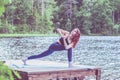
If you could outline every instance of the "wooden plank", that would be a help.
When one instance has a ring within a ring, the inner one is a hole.
[[[96,80],[100,80],[101,78],[101,69],[97,69],[96,74]]]
[[[22,77],[22,79],[20,80],[85,80],[83,79],[87,76],[96,76],[96,80],[100,80],[101,74],[101,69],[93,66],[79,65],[74,65],[73,67],[69,68],[68,69],[67,64],[59,63],[42,61],[36,61],[35,60],[36,64],[33,64],[34,60],[33,62],[28,62],[32,64],[33,65],[28,64],[30,65],[28,66],[17,68],[14,69],[17,70],[20,74]],[[39,65],[35,65],[38,63],[40,63]],[[14,80],[18,80],[20,79],[16,79]]]
[[[37,72],[31,73],[33,74],[28,73],[28,77],[33,78],[31,79],[27,79],[30,80],[42,80],[45,79],[43,80],[55,79],[59,78],[60,79],[67,78],[65,79],[69,78],[73,78],[76,77],[77,78],[78,76],[78,80],[80,77],[81,79],[85,77],[86,76],[92,76],[90,75],[95,76],[96,76],[96,80],[100,80],[100,72],[99,74],[100,70],[101,69],[93,69],[89,70],[83,69],[85,70],[78,70],[74,71],[76,70],[68,71],[70,70],[66,71],[59,71],[55,72],[57,71],[53,72],[44,72],[46,73],[41,72],[43,73]]]

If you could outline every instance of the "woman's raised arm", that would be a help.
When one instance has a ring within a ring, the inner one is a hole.
[[[69,34],[69,32],[65,30],[58,28],[56,30],[61,36],[62,37],[67,37]]]

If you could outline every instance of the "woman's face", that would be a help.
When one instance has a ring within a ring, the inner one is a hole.
[[[76,28],[72,30],[70,34],[70,38],[74,38],[72,37],[77,34],[78,30],[77,28]]]

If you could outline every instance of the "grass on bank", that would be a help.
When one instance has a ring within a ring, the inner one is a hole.
[[[59,35],[56,33],[51,33],[49,34],[0,34],[0,38],[9,37],[55,37]],[[106,35],[96,34],[84,35],[86,34],[81,34],[81,36],[120,36],[120,34],[114,35]]]
[[[57,34],[0,34],[0,37],[47,37],[54,36],[52,37],[59,35]]]

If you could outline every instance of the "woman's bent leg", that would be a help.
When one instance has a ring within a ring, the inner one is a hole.
[[[68,61],[71,62],[72,62],[72,48],[68,49]]]
[[[72,48],[68,49],[68,66],[71,67],[72,67]]]

